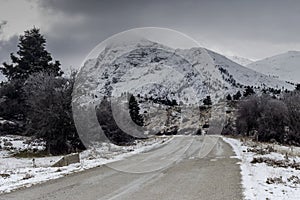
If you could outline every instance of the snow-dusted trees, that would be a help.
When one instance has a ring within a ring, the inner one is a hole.
[[[27,78],[31,75],[38,72],[44,72],[51,73],[57,76],[61,76],[62,72],[60,68],[60,63],[57,61],[53,61],[50,53],[46,49],[46,41],[44,37],[40,33],[39,29],[34,28],[24,32],[24,35],[19,36],[19,41],[17,55],[11,53],[11,64],[4,62],[2,67],[0,65],[0,70],[6,77],[8,81],[2,84],[0,91],[0,97],[3,99],[0,102],[0,113],[1,117],[5,117],[6,119],[13,120],[26,121],[26,107],[24,104],[24,93],[22,88]]]
[[[12,52],[11,57],[12,64],[3,63],[3,65],[0,69],[5,76],[10,80],[21,80],[19,79],[25,80],[32,74],[38,72],[42,72],[40,71],[51,73],[57,76],[61,76],[62,72],[60,68],[60,64],[58,61],[52,62],[52,58],[50,53],[46,49],[46,41],[43,35],[40,34],[40,30],[36,28],[32,28],[32,29],[25,31],[24,34],[19,37],[19,42],[18,46],[19,50],[18,49],[16,57]]]
[[[274,139],[278,142],[287,144],[291,144],[300,145],[300,93],[296,91],[292,92],[286,93],[282,99],[275,99],[270,96],[265,94],[261,96],[256,95],[252,95],[240,102],[238,106],[238,113],[236,122],[237,128],[237,132],[244,135],[249,136],[255,136],[258,140],[263,141],[270,141]]]
[[[15,130],[14,134],[25,134],[42,138],[46,141],[48,152],[54,154],[68,153],[78,148],[84,148],[79,139],[74,125],[71,107],[71,95],[73,88],[74,78],[63,78],[59,62],[52,59],[51,55],[46,49],[46,41],[44,37],[36,27],[26,31],[19,38],[18,50],[16,54],[11,53],[11,64],[3,63],[0,69],[7,78],[9,80],[1,85],[0,94],[0,116],[22,125]]]
[[[28,121],[26,129],[28,135],[33,135],[37,137],[42,138],[46,141],[46,146],[48,153],[54,154],[69,153],[78,149],[82,149],[84,148],[80,141],[74,124],[71,105],[74,80],[74,76],[68,79],[67,78],[57,77],[54,74],[43,72],[32,75],[28,78],[24,86],[26,105],[28,108],[28,112],[27,117]]]
[[[129,100],[129,106],[128,104],[130,116],[134,123],[135,122],[137,125],[142,126],[144,125],[144,121],[143,116],[139,113],[140,109],[139,105],[136,99],[133,95],[130,95]]]

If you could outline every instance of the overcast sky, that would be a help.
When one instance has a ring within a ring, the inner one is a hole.
[[[94,46],[112,35],[132,28],[149,26],[162,27],[174,29],[189,35],[205,47],[226,55],[235,55],[255,60],[292,50],[300,50],[300,1],[278,0],[182,0],[94,0],[39,0],[0,0],[0,62],[7,60],[10,52],[16,51],[18,35],[23,33],[23,31],[34,26],[39,27],[47,40],[47,47],[55,59],[60,60],[64,68],[77,67]]]

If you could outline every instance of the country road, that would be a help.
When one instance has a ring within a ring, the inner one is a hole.
[[[107,200],[174,200],[225,199],[231,200],[236,199],[243,199],[242,191],[240,170],[237,159],[231,158],[234,154],[230,146],[220,138],[215,136],[184,136],[180,137],[176,137],[167,144],[152,151],[132,156],[126,159],[79,173],[68,176],[29,188],[20,190],[0,196],[0,200]]]

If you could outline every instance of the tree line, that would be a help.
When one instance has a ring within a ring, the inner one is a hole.
[[[51,55],[46,48],[46,40],[38,28],[32,28],[19,37],[18,50],[16,54],[10,53],[11,63],[4,62],[0,70],[6,77],[7,81],[1,83],[0,92],[0,116],[5,119],[14,122],[15,127],[11,128],[9,133],[26,135],[27,136],[33,136],[44,139],[46,143],[46,151],[54,155],[68,153],[84,149],[84,147],[79,138],[73,120],[71,104],[73,87],[75,79],[75,72],[69,77],[63,77],[63,72],[60,67],[60,61],[54,61]],[[3,134],[7,134],[5,130],[1,130]]]
[[[300,94],[299,85],[295,90],[290,92],[285,92],[279,97],[272,96],[263,93],[259,95],[257,94],[249,96],[238,103],[237,111],[236,128],[236,133],[247,136],[255,137],[257,140],[266,142],[269,141],[275,141],[282,144],[300,145]]]

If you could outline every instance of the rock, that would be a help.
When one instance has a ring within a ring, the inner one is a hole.
[[[4,146],[12,146],[12,143],[8,141],[6,141],[5,143],[4,141]]]
[[[24,177],[23,176],[23,180],[29,179],[34,177],[32,174],[26,173]]]
[[[74,153],[72,154],[71,154],[64,156],[58,161],[53,165],[51,166],[54,167],[60,167],[67,166],[74,163],[78,163],[80,162],[79,153]]]
[[[272,178],[268,177],[270,178],[267,178],[266,183],[269,184],[275,184],[273,183],[278,184],[284,184],[285,183],[282,178],[282,176],[278,177],[276,177]]]
[[[0,177],[5,178],[9,178],[10,176],[10,174],[0,174]]]

